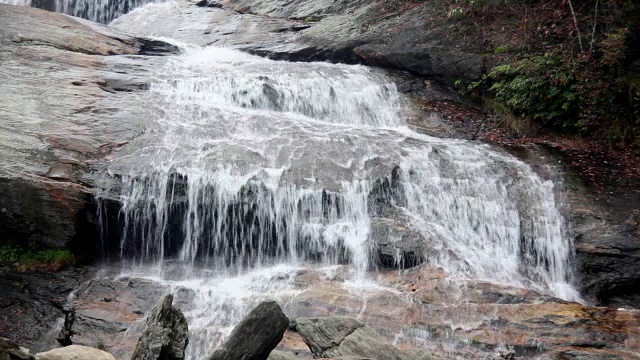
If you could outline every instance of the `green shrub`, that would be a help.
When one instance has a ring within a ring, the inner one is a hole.
[[[18,270],[49,270],[56,271],[75,263],[75,257],[71,251],[67,249],[59,249],[54,248],[34,250],[33,249],[27,250],[21,247],[8,246],[0,247],[0,263],[7,265],[16,265]]]
[[[7,246],[2,246],[4,247],[0,247],[0,263],[10,263],[17,262],[20,256],[18,249],[13,247]]]
[[[497,66],[481,81],[471,85],[469,91],[484,87],[504,109],[508,110],[513,115],[532,119],[536,122],[555,127],[572,127],[576,125],[576,117],[578,106],[578,101],[576,81],[571,71],[565,67],[560,59],[549,56],[536,56]]]

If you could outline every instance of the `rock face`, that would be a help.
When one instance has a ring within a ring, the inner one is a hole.
[[[147,318],[145,328],[142,335],[139,340],[133,355],[132,360],[183,360],[185,357],[185,350],[188,343],[188,325],[184,316],[181,311],[172,305],[173,300],[173,296],[169,294],[164,297],[159,305],[154,308]]]
[[[483,55],[456,51],[454,44],[443,44],[446,37],[438,31],[424,31],[433,21],[429,1],[417,8],[388,16],[381,15],[381,9],[371,2],[310,0],[302,1],[232,0],[224,2],[226,10],[209,8],[194,12],[192,3],[186,1],[149,8],[139,9],[116,20],[114,26],[123,29],[132,29],[141,34],[172,37],[195,44],[228,46],[276,59],[303,61],[329,61],[347,63],[360,63],[409,71],[414,74],[451,80],[461,78],[475,79],[482,75]],[[204,6],[211,2],[198,2]]]
[[[565,164],[570,163],[564,154],[548,147],[532,146],[527,148],[511,149],[514,154],[532,166],[541,177],[555,181],[556,196],[565,207],[564,211],[571,225],[576,251],[575,259],[577,284],[584,297],[591,302],[614,307],[637,308],[640,301],[640,210],[638,206],[640,202],[640,182],[636,179],[609,178],[603,189],[591,189],[580,180],[580,174]],[[607,169],[598,169],[604,173]]]
[[[266,360],[271,352],[278,344],[282,340],[284,332],[289,326],[289,320],[284,314],[276,302],[272,301],[268,301],[260,304],[255,308],[237,325],[229,336],[227,340],[208,360],[235,360],[239,359],[248,360]]]
[[[300,289],[306,289],[289,301],[285,310],[289,316],[296,319],[298,332],[311,347],[300,324],[302,318],[329,318],[337,316],[358,316],[358,320],[382,336],[387,344],[394,339],[401,357],[420,358],[429,355],[445,358],[485,358],[488,352],[503,346],[513,350],[515,357],[553,359],[571,355],[598,358],[632,358],[640,343],[640,312],[593,307],[566,302],[530,290],[478,281],[453,280],[441,269],[423,265],[409,270],[381,272],[378,281],[391,287],[394,291],[366,289],[366,301],[339,285],[310,273],[299,274]],[[307,337],[324,339],[325,343],[314,340],[317,349],[343,349],[351,344],[336,341],[337,346],[320,336]],[[360,324],[351,321],[340,332],[329,329],[324,332],[343,334]],[[410,349],[419,349],[429,353],[415,354]],[[447,354],[442,354],[441,344],[447,344]]]
[[[32,360],[35,358],[15,343],[8,339],[0,338],[0,360]]]
[[[438,19],[433,14],[433,3],[425,2],[407,9],[387,12],[380,4],[364,1],[335,1],[315,0],[307,1],[229,0],[228,7],[246,13],[288,18],[311,20],[314,25],[308,30],[303,32],[299,41],[316,50],[308,53],[307,58],[311,60],[326,58],[343,62],[363,62],[370,65],[406,70],[417,75],[441,78],[447,80],[459,78],[477,78],[482,74],[483,55],[470,52],[461,52],[438,23]]]
[[[51,327],[63,314],[61,310],[70,292],[81,284],[86,278],[91,277],[92,273],[83,268],[69,268],[57,273],[25,272],[15,272],[5,269],[0,270],[0,306],[2,310],[0,314],[0,336],[6,337],[19,344],[28,348],[34,353],[47,350],[56,345],[55,339],[51,339],[48,335],[51,331]]]
[[[35,354],[35,360],[115,360],[114,356],[104,351],[98,349],[77,345],[71,345],[66,347],[54,349],[46,352]]]
[[[345,356],[352,356],[369,357],[381,360],[401,360],[406,358],[385,339],[356,319],[347,317],[327,317],[314,319],[302,318],[296,319],[296,328],[316,358],[331,358]]]
[[[135,81],[146,61],[134,60],[110,56],[120,54],[164,54],[175,51],[175,47],[157,41],[133,37],[116,32],[106,27],[44,10],[0,4],[0,62],[0,91],[3,97],[0,103],[0,222],[0,243],[37,243],[60,247],[74,244],[87,250],[95,250],[95,237],[90,200],[91,189],[96,180],[91,174],[102,158],[129,141],[140,131],[138,121],[130,112],[121,110],[125,104],[136,98],[135,93],[119,91],[110,86],[114,81]]]

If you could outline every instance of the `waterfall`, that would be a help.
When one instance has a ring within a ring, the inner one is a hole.
[[[277,62],[222,48],[197,48],[168,60],[144,100],[149,112],[149,127],[139,146],[111,161],[110,173],[122,175],[121,214],[124,229],[119,246],[121,256],[141,264],[160,263],[169,259],[232,274],[279,263],[300,265],[310,261],[327,265],[349,263],[362,275],[374,266],[369,220],[387,207],[409,219],[407,226],[420,233],[430,245],[423,257],[454,275],[534,288],[569,300],[578,298],[570,284],[572,244],[554,199],[552,182],[540,179],[527,165],[486,145],[461,140],[441,139],[413,132],[402,123],[404,106],[394,84],[381,73],[362,66]],[[381,203],[373,189],[395,170],[399,177]]]
[[[100,23],[107,24],[118,17],[136,8],[152,2],[158,2],[158,0],[0,0],[0,3],[8,4],[18,6],[29,6],[62,13],[69,15],[86,19]]]

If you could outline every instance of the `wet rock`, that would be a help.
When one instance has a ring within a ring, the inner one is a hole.
[[[11,340],[3,338],[0,338],[0,360],[33,360],[34,358],[26,349],[22,348]]]
[[[66,306],[63,310],[64,316],[64,320],[63,325],[58,334],[57,341],[63,346],[68,346],[73,344],[72,339],[74,332],[73,328],[75,320],[75,308]]]
[[[313,20],[312,27],[295,41],[315,51],[293,52],[285,54],[265,48],[271,57],[285,58],[289,56],[299,60],[327,60],[351,63],[358,62],[381,67],[405,70],[417,75],[440,78],[450,82],[458,78],[475,79],[481,76],[485,60],[482,54],[460,51],[458,46],[451,42],[431,14],[434,13],[431,2],[426,2],[408,11],[399,11],[395,13],[382,15],[381,8],[370,2],[358,1],[302,1],[232,0],[227,3],[227,7],[247,13],[274,17]]]
[[[163,54],[175,52],[176,47],[159,41],[128,36],[101,25],[38,9],[0,4],[0,45],[4,66],[0,67],[0,91],[3,95],[0,117],[3,121],[0,138],[0,156],[5,160],[0,163],[0,243],[22,244],[39,243],[51,247],[62,247],[74,244],[90,253],[95,251],[95,230],[91,200],[92,187],[97,180],[93,174],[103,158],[109,155],[115,144],[127,143],[140,132],[137,111],[130,103],[136,99],[136,95],[122,92],[107,92],[98,84],[107,84],[106,89],[137,89],[146,66],[153,66],[149,60],[114,57],[110,55]],[[18,72],[22,81],[14,81]]]
[[[639,180],[613,178],[608,180],[603,189],[591,189],[580,180],[580,174],[565,164],[570,163],[570,156],[550,147],[530,146],[510,150],[513,154],[529,164],[543,177],[553,180],[555,184],[556,196],[566,206],[564,210],[570,223],[576,250],[576,282],[582,294],[591,302],[614,307],[637,308],[640,302],[640,211],[637,207],[640,203]],[[608,170],[601,169],[603,174]]]
[[[326,318],[317,318],[315,319],[301,318],[296,319],[296,324],[297,332],[300,334],[315,356],[322,357],[332,357],[341,355],[334,350],[343,340],[357,329],[363,327],[363,323],[353,318],[347,317],[328,317]]]
[[[402,223],[399,219],[373,218],[371,221],[371,235],[377,254],[377,260],[379,265],[383,267],[404,269],[413,267],[419,265],[424,262],[424,255],[428,248],[430,242],[422,236],[419,232],[408,227],[408,223]]]
[[[260,304],[249,313],[234,329],[226,341],[208,360],[233,360],[237,359],[254,360],[266,360],[271,352],[278,344],[282,339],[285,332],[289,326],[289,320],[284,314],[276,302],[272,301],[268,301]]]
[[[35,360],[115,360],[114,356],[104,351],[98,349],[77,345],[71,345],[61,348],[54,349],[46,352],[35,354]]]
[[[400,360],[405,359],[397,349],[390,345],[388,341],[358,320],[346,317],[311,318],[296,318],[297,330],[310,348],[315,358],[332,358],[344,356],[351,356],[370,357],[382,360]]]
[[[204,46],[212,45],[237,49],[260,55],[272,55],[279,54],[283,57],[294,57],[290,54],[299,54],[312,53],[317,51],[314,47],[301,43],[296,40],[301,31],[295,31],[305,24],[299,21],[252,15],[242,15],[236,12],[208,6],[194,9],[193,3],[185,0],[150,7],[142,8],[137,11],[118,18],[111,24],[116,28],[125,31],[143,35],[166,36],[185,42]],[[209,0],[198,2],[204,4],[216,3]]]
[[[291,318],[321,318],[337,316],[355,317],[382,336],[388,345],[392,340],[404,358],[422,358],[431,354],[445,358],[485,358],[495,350],[505,346],[514,351],[515,357],[552,359],[555,354],[572,347],[584,354],[633,358],[633,353],[640,345],[640,312],[600,308],[571,303],[528,289],[479,281],[452,279],[441,269],[426,265],[403,271],[380,271],[376,280],[387,288],[371,289],[355,289],[343,287],[332,278],[310,272],[301,273],[295,280],[301,292],[288,302],[285,310]],[[440,346],[447,343],[447,354],[443,355]]]
[[[201,0],[196,3],[196,6],[203,7],[209,7],[218,8],[222,8],[223,4],[222,1],[216,0]]]
[[[0,314],[0,335],[28,348],[34,353],[47,350],[56,345],[55,339],[49,336],[53,326],[59,318],[63,317],[63,306],[70,292],[77,287],[88,277],[94,275],[88,269],[71,267],[56,273],[34,272],[19,272],[6,269],[0,269],[0,306],[2,310]]]
[[[75,296],[67,306],[73,307],[75,314],[71,329],[66,321],[62,328],[63,333],[72,333],[71,341],[75,344],[104,349],[119,359],[130,359],[136,347],[138,339],[142,336],[146,322],[144,315],[149,314],[162,296],[167,293],[168,289],[161,285],[149,281],[124,278],[115,280],[107,278],[88,281],[76,289]],[[128,336],[123,338],[122,334],[127,331]]]
[[[291,353],[282,351],[274,350],[269,354],[267,360],[299,360],[302,359],[298,357]]]
[[[188,343],[188,325],[186,319],[181,311],[172,305],[173,299],[173,295],[168,294],[164,297],[159,305],[148,315],[143,333],[139,340],[133,355],[132,360],[183,360],[185,357],[185,350]]]

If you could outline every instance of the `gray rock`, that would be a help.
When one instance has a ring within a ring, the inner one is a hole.
[[[73,328],[75,320],[75,309],[71,306],[67,306],[63,308],[64,320],[63,325],[59,332],[57,337],[57,341],[63,346],[68,346],[73,344],[72,339],[74,332]]]
[[[71,291],[82,283],[86,277],[91,277],[93,274],[85,269],[71,267],[58,272],[25,272],[15,271],[6,268],[0,271],[0,307],[2,311],[0,318],[0,335],[8,338],[21,346],[25,346],[34,353],[45,351],[50,349],[55,341],[53,337],[52,326],[63,314],[61,310]]]
[[[296,319],[298,332],[309,347],[316,358],[338,358],[351,359],[368,358],[382,360],[399,360],[423,358],[425,355],[421,353],[411,354],[401,351],[393,346],[383,337],[361,322],[353,318],[345,317],[325,317],[323,318],[300,318]]]
[[[114,356],[104,351],[94,348],[77,345],[71,345],[66,347],[54,349],[46,352],[35,354],[35,360],[115,360]]]
[[[367,358],[374,358],[380,360],[402,360],[407,358],[402,356],[401,352],[389,344],[389,342],[370,328],[365,326],[357,329],[343,340],[338,347],[338,354],[344,356],[359,356]]]
[[[302,359],[298,357],[291,353],[282,351],[274,350],[269,354],[267,360],[299,360]]]
[[[249,313],[234,329],[227,340],[220,349],[216,350],[209,360],[266,360],[271,352],[278,344],[282,340],[283,336],[289,325],[289,320],[275,301],[268,301],[260,304]]]
[[[4,338],[0,338],[0,360],[31,360],[35,358],[18,345],[12,341]]]
[[[437,77],[449,82],[458,79],[477,79],[482,75],[484,55],[468,51],[459,50],[457,44],[452,42],[439,26],[436,26],[432,16],[434,4],[426,2],[408,11],[401,11],[391,14],[383,14],[380,7],[368,1],[284,0],[231,0],[226,3],[229,8],[246,13],[274,17],[310,20],[314,22],[312,28],[304,32],[295,42],[316,50],[288,54],[299,60],[328,60],[342,62],[357,62],[375,66],[405,70],[421,76]],[[270,56],[286,58],[285,54],[269,53]]]
[[[209,7],[218,8],[222,8],[223,4],[222,1],[216,0],[201,0],[196,3],[196,6],[203,7]]]
[[[337,348],[343,340],[357,329],[365,325],[356,319],[348,317],[326,317],[313,319],[305,318],[300,318],[296,319],[297,329],[298,333],[302,336],[305,342],[315,356],[324,357],[331,357],[340,356],[341,354],[336,352]]]
[[[134,360],[183,360],[185,357],[185,350],[188,343],[188,327],[186,319],[181,311],[172,305],[173,300],[173,296],[169,294],[165,296],[147,318],[145,330],[139,340],[132,358]]]
[[[96,244],[88,240],[95,239],[95,227],[92,222],[91,193],[96,180],[92,174],[103,158],[119,146],[128,142],[140,133],[139,114],[129,104],[137,96],[135,92],[113,91],[118,89],[135,90],[127,81],[137,84],[145,66],[151,66],[156,57],[132,59],[110,55],[166,54],[177,49],[173,46],[157,41],[129,36],[107,27],[67,16],[38,9],[0,4],[0,56],[3,64],[0,68],[0,92],[3,97],[0,108],[0,243],[37,243],[52,247],[62,247],[73,244],[90,252],[96,250]],[[20,80],[16,82],[16,74],[20,74]]]

